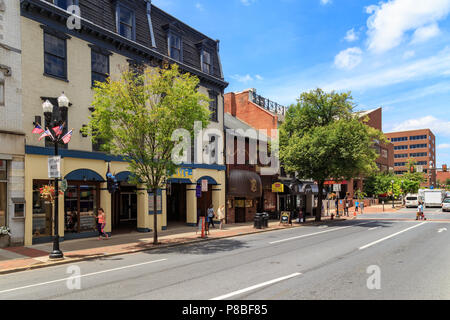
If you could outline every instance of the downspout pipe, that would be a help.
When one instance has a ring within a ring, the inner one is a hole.
[[[154,48],[156,48],[156,43],[154,35],[152,23],[151,16],[151,8],[152,4],[151,0],[145,0],[146,2],[147,7],[146,8],[147,18],[149,26],[151,41],[153,49]]]

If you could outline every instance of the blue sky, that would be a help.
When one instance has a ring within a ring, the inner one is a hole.
[[[430,128],[436,136],[437,152],[437,165],[450,162],[450,0],[244,0],[152,0],[155,5],[214,39],[220,39],[220,50],[225,78],[230,84],[226,91],[240,91],[247,88],[256,88],[258,93],[270,99],[285,105],[295,103],[301,92],[319,87],[329,91],[351,91],[358,110],[383,107],[383,128],[385,132],[424,128]]]

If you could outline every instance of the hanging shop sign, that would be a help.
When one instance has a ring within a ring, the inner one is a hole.
[[[284,191],[284,184],[280,183],[281,182],[277,182],[272,185],[272,192],[283,193]]]
[[[148,196],[148,201],[149,213],[152,214],[154,213],[154,198],[153,193],[149,193]],[[162,195],[159,193],[157,193],[157,212],[160,213],[162,209]]]
[[[333,184],[333,192],[340,192],[341,190],[341,184]]]
[[[202,187],[201,185],[197,185],[196,188],[196,196],[197,198],[201,198],[202,194]]]

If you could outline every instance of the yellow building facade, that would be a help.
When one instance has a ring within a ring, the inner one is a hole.
[[[142,186],[131,185],[126,181],[129,175],[128,164],[118,157],[94,151],[90,137],[83,137],[79,130],[89,122],[90,106],[93,99],[91,62],[93,46],[102,46],[101,41],[90,41],[90,34],[65,29],[63,25],[53,23],[50,17],[33,12],[29,6],[22,10],[21,24],[22,30],[23,109],[24,117],[23,125],[26,136],[25,159],[25,222],[24,245],[51,241],[54,234],[53,213],[53,206],[39,197],[39,189],[46,185],[52,185],[54,180],[48,178],[48,157],[53,155],[54,147],[44,140],[38,141],[39,136],[31,133],[36,121],[44,127],[42,103],[47,100],[54,101],[63,92],[71,102],[67,112],[67,130],[74,129],[72,138],[67,149],[60,149],[61,161],[61,179],[65,179],[65,192],[58,197],[59,235],[66,240],[97,235],[96,228],[96,216],[98,208],[103,208],[106,214],[106,233],[139,231],[148,232],[154,229],[153,221],[154,207],[152,195]],[[197,225],[198,215],[206,215],[206,207],[213,203],[215,209],[225,204],[225,165],[190,164],[181,167],[181,172],[168,180],[167,188],[158,192],[157,208],[158,230],[163,230],[177,224],[187,224],[193,226]],[[63,79],[46,74],[45,67],[47,57],[45,55],[46,43],[45,32],[65,40],[66,49],[65,64],[67,78]],[[109,58],[109,73],[113,79],[119,75],[122,70],[129,68],[130,60],[136,60],[137,56],[132,50],[124,50],[121,46],[105,45]],[[211,122],[209,127],[223,132],[223,89],[217,100],[217,121]],[[120,187],[116,193],[112,194],[107,189],[106,175],[108,171],[115,175]],[[198,186],[206,179],[209,191],[201,191]],[[201,83],[199,90],[207,95],[211,88]],[[24,1],[33,4],[34,0]],[[146,59],[140,60],[146,64]]]

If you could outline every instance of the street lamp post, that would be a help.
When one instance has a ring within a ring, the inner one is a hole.
[[[50,101],[46,100],[42,105],[45,117],[50,125],[48,129],[53,135],[54,139],[54,155],[58,157],[58,145],[61,140],[61,134],[57,134],[53,129],[53,125],[57,126],[62,125],[58,119],[63,108],[68,108],[69,104],[69,100],[63,93],[58,99],[58,108],[55,113],[54,107]],[[59,195],[59,178],[55,178],[54,182],[55,186],[55,192],[54,219],[54,233],[53,250],[48,257],[51,259],[62,259],[64,256],[59,246],[59,205],[58,201]],[[52,125],[52,120],[54,122]]]
[[[392,180],[391,179],[392,189],[392,208],[395,208],[394,203],[394,182],[396,181]]]
[[[404,205],[405,201],[404,197],[405,198],[404,188],[403,186],[404,182],[405,181],[401,180],[401,186],[402,202],[402,206]]]

